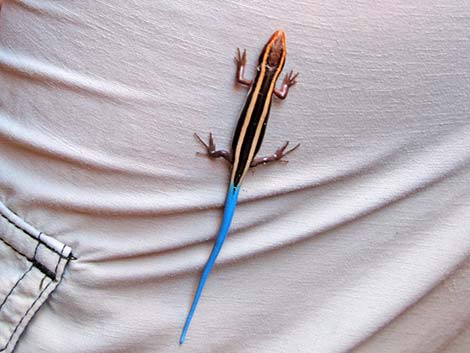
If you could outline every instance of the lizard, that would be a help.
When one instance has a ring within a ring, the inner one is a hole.
[[[273,95],[281,99],[285,99],[291,86],[295,84],[298,74],[291,71],[284,76],[280,91],[276,87],[276,83],[284,66],[286,54],[285,34],[281,29],[273,33],[261,52],[258,61],[255,78],[251,80],[245,79],[246,55],[246,49],[242,53],[238,47],[235,59],[237,65],[236,80],[239,84],[249,87],[249,91],[238,121],[232,141],[232,147],[231,152],[223,150],[217,150],[211,132],[207,143],[195,133],[195,136],[204,147],[207,155],[211,158],[225,158],[231,165],[231,177],[226,197],[222,221],[211,252],[202,272],[192,305],[186,319],[180,338],[180,344],[184,343],[187,332],[205,283],[228,233],[235,209],[241,184],[249,169],[256,166],[280,160],[285,156],[298,148],[300,143],[287,151],[289,141],[276,150],[273,155],[265,157],[256,157],[263,140],[270,111]]]

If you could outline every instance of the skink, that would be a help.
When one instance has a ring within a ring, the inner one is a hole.
[[[211,133],[207,144],[195,133],[197,138],[205,148],[207,155],[212,158],[222,157],[231,163],[232,167],[230,182],[226,198],[222,222],[212,250],[203,271],[188,315],[180,337],[180,344],[183,344],[191,321],[208,275],[213,266],[228,232],[234,213],[241,184],[249,169],[258,165],[280,160],[285,156],[298,148],[299,144],[287,151],[288,141],[272,155],[267,157],[255,157],[261,146],[263,140],[268,119],[273,95],[281,99],[285,99],[291,86],[295,84],[298,73],[294,74],[293,71],[285,75],[280,91],[276,87],[276,82],[284,66],[286,56],[285,33],[280,30],[273,33],[260,54],[254,80],[247,80],[244,76],[246,61],[246,50],[242,54],[238,48],[236,57],[237,69],[236,79],[238,83],[250,87],[248,95],[240,116],[232,141],[232,151],[217,150]]]

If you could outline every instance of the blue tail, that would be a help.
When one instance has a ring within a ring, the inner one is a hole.
[[[204,268],[195,294],[191,308],[188,315],[180,337],[179,343],[183,345],[186,334],[200,297],[203,288],[209,273],[213,266],[222,246],[228,232],[235,209],[238,197],[239,187],[234,187],[231,183],[226,198],[224,212],[222,222],[214,245],[210,255]]]

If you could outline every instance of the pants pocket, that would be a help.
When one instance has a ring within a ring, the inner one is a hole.
[[[8,353],[12,352],[21,335],[34,315],[46,301],[51,293],[55,290],[60,283],[67,265],[73,257],[71,248],[39,231],[16,215],[0,202],[0,353]]]

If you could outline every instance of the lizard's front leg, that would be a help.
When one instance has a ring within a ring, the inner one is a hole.
[[[275,87],[274,93],[277,97],[281,99],[285,99],[287,96],[290,87],[294,85],[297,81],[296,80],[299,74],[300,73],[293,73],[293,71],[290,71],[289,73],[285,75],[281,88],[281,90],[276,89]]]
[[[275,153],[273,155],[265,157],[259,157],[254,159],[251,164],[250,167],[255,167],[261,164],[265,164],[276,161],[287,162],[289,161],[285,160],[282,160],[283,157],[297,149],[300,145],[300,143],[295,146],[289,150],[285,151],[289,143],[289,141],[287,141],[284,145],[277,149]]]
[[[216,147],[213,138],[212,133],[209,134],[209,140],[208,144],[203,141],[195,132],[194,135],[198,140],[204,147],[206,150],[206,154],[203,154],[208,156],[211,158],[217,158],[221,157],[225,159],[230,163],[232,164],[232,159],[233,161],[232,155],[229,151],[221,150],[216,150]],[[196,152],[198,154],[202,154],[204,153]]]
[[[246,63],[246,51],[244,48],[243,53],[241,53],[239,48],[237,48],[237,56],[235,57],[235,61],[237,65],[236,80],[239,83],[243,85],[250,86],[252,82],[251,80],[247,80],[244,76]]]

